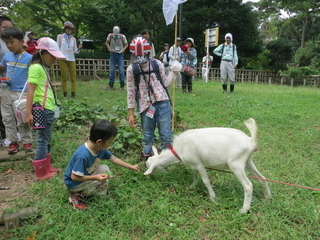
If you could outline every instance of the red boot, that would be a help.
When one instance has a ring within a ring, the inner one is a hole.
[[[50,179],[57,173],[55,172],[49,172],[48,167],[47,158],[45,159],[37,160],[33,160],[32,162],[34,167],[35,173],[37,177],[37,181],[46,180]]]
[[[60,171],[52,166],[51,161],[51,153],[48,153],[46,158],[47,162],[48,170],[51,174],[51,172],[57,173],[60,172]]]

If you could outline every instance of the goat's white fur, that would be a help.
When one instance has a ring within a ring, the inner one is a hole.
[[[209,192],[210,199],[214,202],[215,194],[209,180],[207,173],[206,168],[221,169],[229,168],[233,172],[240,182],[244,190],[244,201],[243,206],[240,212],[245,214],[250,208],[252,197],[253,187],[244,170],[247,169],[255,176],[261,178],[265,178],[257,169],[252,160],[251,155],[257,148],[257,127],[255,119],[251,118],[243,122],[251,133],[251,138],[240,130],[229,128],[218,128],[220,127],[188,130],[175,137],[173,144],[173,148],[177,153],[181,159],[182,163],[190,167],[194,170],[194,181],[191,186],[196,186],[200,175],[202,180]],[[146,164],[148,169],[144,174],[147,175],[160,172],[162,169],[169,165],[180,163],[180,160],[168,149],[162,151],[160,155],[157,152],[156,148],[153,147],[154,155],[147,160]],[[265,198],[270,198],[271,194],[266,181],[258,180],[262,186]]]

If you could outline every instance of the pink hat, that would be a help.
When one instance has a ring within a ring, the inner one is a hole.
[[[52,55],[57,58],[62,59],[66,59],[66,58],[61,52],[58,46],[57,42],[52,39],[48,37],[41,37],[37,42],[38,46],[36,46],[36,49],[41,50],[46,50]]]

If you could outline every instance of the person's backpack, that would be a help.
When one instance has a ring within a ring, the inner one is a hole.
[[[166,91],[170,101],[171,104],[171,101],[170,96],[167,89],[164,84],[159,70],[159,66],[156,60],[157,59],[151,59],[149,60],[153,70],[145,72],[141,71],[141,70],[140,66],[136,63],[133,63],[131,64],[134,76],[134,78],[136,89],[136,93],[135,97],[138,108],[139,110],[139,100],[140,94],[139,89],[140,79],[140,75],[144,74],[148,74],[150,76],[151,73],[155,73],[155,74],[157,78],[160,82],[162,86],[165,90]],[[152,85],[150,91],[153,92]]]
[[[124,35],[123,34],[119,34],[117,35],[121,37],[120,38],[123,44],[125,44],[124,39]],[[112,33],[111,32],[111,36],[110,43],[112,39],[115,41],[116,41],[116,35]]]

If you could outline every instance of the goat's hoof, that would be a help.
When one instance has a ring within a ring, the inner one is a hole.
[[[264,196],[265,199],[269,199],[273,196],[271,194],[267,194],[265,195]]]
[[[215,202],[215,197],[210,197],[210,200],[213,202]]]
[[[241,214],[245,214],[248,213],[249,209],[248,210],[242,209],[240,211]]]

